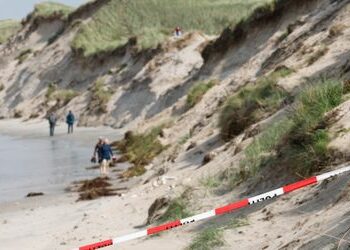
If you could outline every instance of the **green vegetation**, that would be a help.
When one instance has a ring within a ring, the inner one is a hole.
[[[159,222],[166,222],[173,221],[179,219],[185,218],[190,216],[192,215],[188,212],[186,204],[187,202],[182,196],[171,201],[168,208],[164,214],[159,218]]]
[[[191,134],[189,133],[180,138],[178,142],[180,145],[184,145],[191,137]]]
[[[26,49],[22,51],[21,51],[19,55],[16,58],[17,61],[18,59],[18,63],[21,64],[31,55],[33,51],[30,49]]]
[[[211,189],[216,188],[220,186],[220,182],[219,178],[215,177],[217,176],[213,176],[207,175],[209,176],[206,176],[201,179],[200,180],[200,184],[204,187],[208,189]]]
[[[193,240],[193,241],[187,249],[188,250],[207,250],[216,249],[219,247],[224,246],[225,242],[223,237],[225,236],[223,234],[224,230],[238,229],[237,228],[249,225],[249,222],[247,218],[243,217],[237,217],[239,218],[234,218],[232,219],[220,226],[218,225],[214,225],[207,228],[206,228],[197,235]]]
[[[154,157],[161,153],[165,148],[158,139],[163,127],[156,127],[147,133],[141,134],[135,134],[131,133],[123,140],[117,143],[117,147],[123,154],[123,159],[124,159],[134,164],[135,165],[122,174],[125,178],[142,175],[146,171],[144,166],[150,164]]]
[[[69,103],[72,99],[78,95],[78,93],[71,89],[58,89],[56,84],[52,83],[50,83],[47,90],[45,97],[47,102],[54,100],[56,100],[57,101],[59,106],[64,106]]]
[[[85,56],[90,56],[102,52],[110,51],[122,46],[132,37],[136,37],[139,48],[150,48],[155,47],[171,34],[173,30],[176,26],[180,26],[186,31],[191,31],[198,30],[208,34],[219,34],[224,28],[234,25],[251,14],[254,8],[264,3],[271,2],[268,0],[234,0],[230,1],[224,0],[213,1],[209,0],[135,0],[131,1],[113,0],[97,12],[90,22],[83,25],[74,39],[72,45],[73,49],[82,51]]]
[[[243,132],[246,128],[262,119],[268,115],[278,110],[281,106],[283,102],[289,95],[284,90],[277,86],[277,82],[279,78],[289,75],[292,71],[287,68],[281,68],[272,73],[268,76],[260,79],[254,84],[249,84],[246,86],[236,94],[228,98],[220,115],[219,121],[219,125],[221,129],[221,135],[224,140],[229,140],[235,136]]]
[[[71,7],[63,4],[52,2],[41,2],[43,3],[36,4],[34,8],[34,12],[33,13],[34,17],[37,17],[48,18],[55,15],[65,18],[75,9]]]
[[[3,89],[4,90],[5,87],[4,86],[1,82],[0,85],[0,93]]]
[[[202,82],[198,83],[191,88],[187,96],[187,103],[188,107],[193,107],[198,103],[199,103],[207,91],[213,87],[216,83],[216,82],[212,80],[208,82]]]
[[[215,249],[224,245],[225,243],[223,239],[223,229],[218,228],[214,226],[212,226],[205,229],[196,236],[191,244],[187,249],[190,250],[210,250]]]
[[[294,171],[298,174],[304,176],[308,176],[325,164],[327,164],[330,154],[327,146],[329,142],[329,136],[326,129],[325,114],[337,106],[342,102],[343,90],[343,86],[340,81],[328,80],[323,80],[316,84],[305,87],[298,95],[291,111],[289,115],[270,127],[264,132],[249,146],[245,149],[245,159],[241,161],[241,167],[239,171],[235,173],[230,173],[225,176],[229,181],[230,186],[232,187],[247,179],[248,177],[253,176],[264,166],[284,166],[286,169]]]
[[[0,20],[0,44],[2,44],[4,43],[21,28],[21,25],[19,21],[13,20]]]
[[[113,94],[112,90],[105,85],[103,78],[98,78],[95,82],[91,90],[91,101],[88,107],[92,110],[97,109],[98,112],[103,112],[103,113],[107,112],[107,105],[109,101]]]

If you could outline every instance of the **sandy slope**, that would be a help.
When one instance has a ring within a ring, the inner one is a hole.
[[[22,107],[25,115],[29,115],[32,110],[44,114],[45,109],[41,105],[46,88],[42,88],[48,82],[62,76],[61,87],[74,87],[83,94],[59,111],[63,114],[69,108],[82,115],[82,124],[107,124],[117,126],[139,124],[143,130],[164,121],[171,121],[171,127],[164,130],[163,143],[172,145],[168,150],[155,159],[144,176],[131,180],[137,184],[123,196],[76,203],[75,194],[52,197],[44,197],[3,205],[0,209],[0,221],[5,227],[0,227],[0,239],[6,249],[42,249],[68,249],[92,242],[133,232],[146,221],[148,208],[156,198],[166,195],[177,196],[188,186],[196,187],[195,197],[189,205],[194,213],[205,211],[241,198],[273,189],[296,179],[296,177],[278,178],[279,172],[266,174],[263,182],[257,184],[251,181],[230,192],[212,193],[202,187],[199,180],[228,168],[237,168],[242,155],[240,151],[253,140],[245,133],[226,144],[220,140],[217,121],[222,101],[244,84],[255,79],[261,74],[284,64],[296,71],[278,84],[291,91],[305,82],[305,78],[311,79],[326,75],[330,77],[336,76],[349,77],[349,25],[350,1],[320,1],[293,7],[287,13],[257,27],[251,28],[245,40],[238,43],[231,41],[222,53],[214,53],[205,62],[198,49],[210,39],[197,33],[184,40],[185,46],[170,42],[168,49],[148,60],[142,57],[139,61],[132,59],[128,52],[121,57],[107,58],[102,67],[90,68],[77,64],[67,46],[75,30],[64,33],[58,42],[45,48],[36,58],[32,57],[21,66],[10,58],[1,79],[5,82],[5,92],[1,92],[0,97],[7,103],[0,111],[1,115],[13,114],[14,108]],[[237,214],[247,218],[249,225],[236,229],[232,228],[224,231],[226,244],[221,249],[289,249],[349,249],[350,234],[349,227],[350,198],[349,193],[349,174],[330,182],[285,196],[268,204],[247,209]],[[236,216],[232,214],[198,224],[176,229],[156,237],[127,243],[119,249],[180,249],[188,246],[195,234],[210,225],[226,223]],[[101,116],[89,115],[86,106],[89,100],[89,93],[85,88],[101,75],[106,75],[106,82],[116,90],[108,106],[109,114]],[[340,106],[339,118],[331,128],[332,136],[331,147],[339,150],[345,154],[349,154],[349,101]],[[185,107],[185,98],[188,88],[198,80],[219,79],[220,83],[211,89],[199,104],[189,110]],[[310,66],[305,61],[322,46],[327,46],[328,51]],[[176,178],[163,185],[155,185],[159,169],[164,169],[165,175]],[[46,134],[46,123],[30,122],[31,133]],[[297,22],[296,28],[281,42],[277,42],[289,24]],[[203,155],[211,151],[217,156],[209,164],[202,166]],[[329,35],[331,27],[345,23],[343,30],[335,37]],[[108,75],[108,69],[119,69],[124,62],[129,62],[124,73]],[[0,122],[0,130],[11,133],[13,122]],[[177,143],[191,131],[192,137],[183,145]],[[193,149],[187,150],[191,142],[197,143]],[[37,64],[32,69],[32,62],[42,62]],[[145,180],[150,180],[147,184],[141,185]],[[20,132],[27,137],[29,132]],[[331,165],[325,171],[336,167]],[[269,123],[262,121],[262,126]],[[43,68],[47,64],[51,67]]]

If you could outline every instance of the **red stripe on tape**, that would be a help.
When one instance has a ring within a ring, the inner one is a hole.
[[[283,187],[284,194],[285,193],[291,192],[293,191],[301,188],[312,184],[317,183],[317,178],[315,177],[311,177],[311,178],[300,181]]]
[[[182,225],[180,221],[181,220],[177,220],[177,221],[170,222],[162,225],[159,225],[159,226],[147,229],[147,234],[149,235],[157,233],[163,231],[171,229],[178,226]]]
[[[215,209],[215,214],[218,215],[231,212],[231,211],[239,209],[243,207],[248,206],[249,202],[248,203],[248,199],[247,199],[236,202],[222,207]]]
[[[80,247],[79,250],[94,250],[96,249],[105,247],[113,245],[113,241],[111,240],[108,240],[104,241],[96,243],[93,244]]]

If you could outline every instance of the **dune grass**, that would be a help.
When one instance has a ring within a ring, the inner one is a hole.
[[[47,102],[54,100],[56,100],[59,106],[62,107],[69,103],[71,100],[77,96],[78,96],[78,93],[75,91],[71,89],[58,89],[57,85],[53,83],[50,83],[48,86],[47,91],[45,96]]]
[[[196,84],[190,89],[188,94],[187,97],[187,103],[188,107],[193,107],[198,103],[199,103],[207,91],[213,87],[216,84],[214,80],[207,82],[200,82]]]
[[[130,133],[130,135],[126,138],[116,144],[119,151],[123,154],[123,158],[128,161],[134,164],[134,166],[130,168],[123,173],[123,177],[127,178],[144,174],[146,171],[144,166],[150,164],[154,157],[161,153],[166,147],[162,145],[158,138],[161,132],[162,127],[154,127],[151,131],[141,134],[136,134]]]
[[[191,244],[187,249],[188,250],[210,250],[215,249],[219,247],[224,246],[225,243],[223,237],[223,229],[218,228],[214,226],[212,226],[205,229],[196,236]]]
[[[181,26],[184,31],[189,31],[198,30],[208,34],[219,34],[223,28],[233,25],[249,15],[255,7],[262,3],[271,2],[268,0],[220,0],[216,1],[206,0],[135,0],[131,1],[113,0],[98,11],[89,23],[83,25],[74,39],[72,43],[73,49],[84,51],[83,52],[86,57],[101,52],[110,51],[125,44],[130,37],[137,37],[139,48],[148,48],[155,47],[167,37],[172,34],[173,30],[176,26]]]
[[[196,235],[192,242],[186,249],[189,250],[209,250],[216,249],[225,245],[224,234],[224,230],[230,230],[235,229],[249,225],[248,219],[244,217],[237,217],[227,221],[220,225],[212,225],[206,228]]]
[[[91,101],[89,104],[89,109],[104,113],[107,112],[107,105],[109,101],[113,94],[113,91],[106,85],[104,79],[100,78],[95,81],[95,82],[91,89]]]
[[[190,216],[190,214],[186,205],[186,201],[184,198],[180,197],[178,197],[170,202],[169,206],[163,215],[159,218],[159,222],[168,222],[173,221],[179,219],[185,218]]]
[[[36,17],[39,17],[46,18],[50,17],[54,15],[58,15],[63,17],[64,18],[65,18],[75,9],[72,7],[64,4],[47,1],[35,5],[33,14],[35,18]]]
[[[2,44],[4,43],[21,28],[21,25],[19,21],[15,20],[0,20],[0,44]]]
[[[281,88],[277,86],[277,81],[282,77],[284,77],[291,73],[291,70],[284,68],[276,71],[265,77],[263,77],[253,84],[249,84],[241,89],[238,94],[236,94],[228,98],[221,112],[219,120],[219,126],[221,129],[221,135],[224,140],[229,140],[238,135],[251,125],[257,122],[269,114],[278,110],[281,106],[283,102],[289,95]]]
[[[310,85],[304,88],[298,95],[292,109],[288,115],[284,118],[270,127],[257,138],[256,138],[252,144],[245,149],[245,159],[241,161],[240,171],[230,174],[228,178],[230,186],[233,187],[251,176],[254,176],[263,166],[275,166],[282,165],[289,170],[303,176],[309,176],[320,167],[327,164],[330,154],[327,146],[330,140],[325,121],[325,114],[337,106],[341,103],[344,92],[342,82],[335,80],[322,80],[314,84]]]

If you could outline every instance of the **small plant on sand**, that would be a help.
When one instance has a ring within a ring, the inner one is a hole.
[[[179,219],[185,218],[191,216],[191,214],[188,209],[188,206],[193,189],[191,188],[187,188],[180,196],[170,201],[169,205],[167,209],[163,215],[159,217],[158,222],[161,223],[172,221]]]
[[[208,82],[207,83],[203,82],[198,83],[191,88],[187,96],[187,103],[188,107],[193,107],[202,100],[203,97],[207,91],[213,87],[216,83],[216,82],[212,80]]]
[[[286,77],[292,71],[286,68],[282,68],[277,70],[268,76],[260,79],[254,84],[249,84],[239,91],[239,93],[228,98],[220,115],[219,121],[219,125],[221,129],[221,135],[224,140],[229,140],[235,136],[243,132],[246,128],[262,119],[268,115],[278,110],[281,106],[283,102],[289,95],[281,88],[277,84],[277,80],[282,77]]]
[[[330,27],[329,32],[329,37],[332,38],[336,37],[342,34],[345,29],[347,28],[346,25],[339,23],[337,24],[335,24]]]
[[[247,218],[245,217],[237,217],[239,218],[234,218],[230,220],[227,224],[226,226],[225,224],[225,229],[234,229],[249,225],[249,222]]]
[[[127,136],[121,141],[117,143],[117,147],[123,155],[124,159],[134,164],[134,166],[129,169],[121,175],[127,178],[129,177],[142,175],[146,171],[144,167],[152,162],[153,158],[162,152],[166,147],[162,145],[158,138],[162,131],[162,127],[156,127],[150,131],[143,134],[134,134],[129,132],[129,135]]]
[[[187,210],[186,203],[183,198],[176,198],[170,202],[169,206],[165,213],[160,217],[159,221],[162,222],[167,222],[183,218],[190,216],[190,214]]]
[[[31,53],[32,55],[32,50],[30,49],[26,49],[22,51],[21,51],[19,55],[15,58],[17,59],[19,64],[22,64],[30,55]]]
[[[249,222],[247,218],[243,217],[237,217],[239,218],[234,218],[230,220],[222,225],[213,225],[206,228],[199,233],[193,240],[193,241],[187,249],[188,250],[207,250],[216,249],[220,247],[225,245],[224,236],[224,230],[230,230],[249,225]]]
[[[104,82],[103,78],[98,78],[95,82],[91,90],[91,101],[89,105],[90,109],[92,110],[96,110],[103,113],[107,112],[107,105],[109,101],[113,94],[113,92],[109,87],[108,88]]]
[[[208,250],[215,249],[219,247],[224,246],[225,243],[223,237],[223,229],[214,226],[210,226],[198,234],[193,240],[193,241],[187,249],[188,250]]]
[[[78,94],[77,92],[71,89],[60,89],[54,94],[54,98],[63,106],[64,106],[69,103],[72,99],[76,97]]]
[[[4,86],[1,82],[0,85],[0,93],[3,89],[4,90],[5,87]]]
[[[208,189],[211,189],[216,188],[220,186],[220,181],[218,177],[217,176],[213,176],[207,175],[209,176],[206,176],[200,179],[200,184],[204,187]]]
[[[50,83],[48,86],[47,91],[45,96],[47,102],[55,100],[57,101],[58,106],[62,107],[69,103],[72,99],[78,95],[79,94],[75,91],[71,89],[58,89],[57,85],[54,83]]]
[[[313,64],[317,61],[327,53],[329,49],[326,45],[322,45],[314,52],[313,53],[313,54],[308,57],[306,61],[308,66],[312,65]]]

